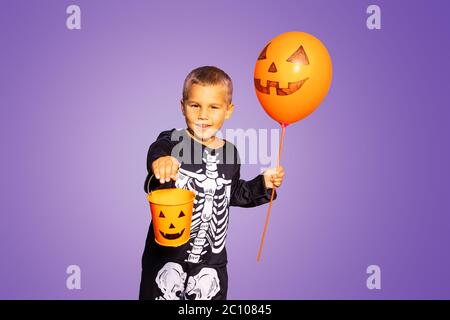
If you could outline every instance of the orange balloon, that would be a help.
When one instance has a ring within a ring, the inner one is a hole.
[[[283,125],[287,125],[305,118],[317,108],[328,92],[332,78],[332,63],[328,51],[321,41],[308,33],[300,32],[288,32],[277,36],[268,43],[260,54],[256,63],[254,73],[254,82],[257,98],[269,116]]]

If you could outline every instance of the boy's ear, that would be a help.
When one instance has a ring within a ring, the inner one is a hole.
[[[180,105],[183,116],[185,116],[184,105],[183,100],[180,100]]]
[[[225,115],[225,119],[229,119],[231,116],[234,110],[234,105],[231,103],[230,103],[227,108],[226,114]]]

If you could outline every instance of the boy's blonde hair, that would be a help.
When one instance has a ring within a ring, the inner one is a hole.
[[[184,82],[183,89],[183,101],[186,101],[188,98],[189,92],[193,84],[206,85],[224,85],[227,89],[228,93],[227,96],[227,100],[228,104],[232,102],[232,97],[233,87],[231,78],[222,70],[214,66],[202,66],[191,71],[187,76]]]

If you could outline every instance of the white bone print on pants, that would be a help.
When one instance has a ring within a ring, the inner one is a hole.
[[[187,274],[184,271],[181,265],[173,262],[168,262],[158,271],[157,276],[155,280],[159,288],[163,294],[163,296],[157,297],[156,300],[180,300],[180,296],[184,294],[184,286]]]
[[[181,168],[179,170],[179,176],[174,185],[178,188],[182,188],[191,190],[196,194],[195,205],[192,219],[191,230],[192,248],[188,251],[189,255],[186,261],[194,263],[201,263],[201,256],[205,254],[209,244],[213,253],[219,253],[224,249],[228,226],[228,206],[230,201],[231,185],[231,180],[224,179],[224,176],[220,177],[217,168],[218,158],[219,153],[211,156],[205,148],[204,152],[206,156],[202,158],[206,165],[206,170],[202,174],[203,168],[194,173]]]
[[[220,290],[220,283],[218,275],[216,270],[211,268],[206,267],[201,269],[199,273],[192,277],[191,275],[188,279],[188,283],[186,289],[186,295],[189,296],[195,295],[195,300],[209,300],[217,294]]]

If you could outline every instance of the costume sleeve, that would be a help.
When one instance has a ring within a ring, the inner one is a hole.
[[[153,175],[152,168],[152,162],[161,157],[170,155],[173,147],[173,143],[171,139],[172,132],[176,129],[171,129],[173,130],[164,131],[160,133],[155,142],[152,143],[149,148],[147,158],[147,171],[148,173],[144,185],[144,190],[147,194],[149,190],[154,190],[159,184],[156,178],[152,178],[150,184],[150,188],[148,188],[149,179]]]
[[[272,189],[268,189],[265,185],[264,176],[261,174],[255,177],[254,179],[247,181],[240,179],[240,164],[237,164],[237,169],[232,180],[230,206],[247,207],[253,207],[261,205],[270,202],[270,200]],[[275,189],[274,200],[275,200],[277,196],[276,190]]]

